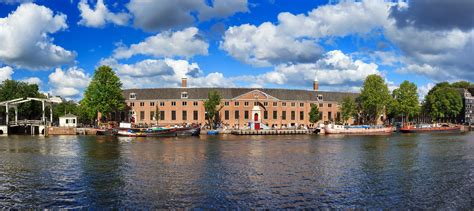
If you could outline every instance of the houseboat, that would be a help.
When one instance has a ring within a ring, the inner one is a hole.
[[[373,134],[388,134],[392,133],[393,129],[392,127],[379,126],[359,125],[355,126],[343,125],[329,124],[324,126],[324,130],[325,134],[353,134],[357,135],[358,134],[362,135]]]

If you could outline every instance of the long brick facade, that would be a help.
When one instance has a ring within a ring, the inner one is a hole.
[[[179,88],[135,89],[124,90],[123,94],[129,111],[121,115],[121,119],[134,117],[135,123],[139,125],[174,125],[186,123],[206,124],[204,103],[210,91],[217,91],[222,97],[220,116],[221,122],[229,128],[243,128],[252,122],[252,107],[259,106],[261,110],[261,116],[262,123],[270,127],[280,128],[282,126],[286,127],[299,125],[313,127],[309,120],[309,113],[311,108],[311,104],[317,104],[323,117],[321,122],[335,121],[340,119],[340,103],[345,96],[351,96],[355,98],[357,94],[352,93],[330,92],[323,92],[316,90],[265,89],[255,88],[191,88],[185,87],[187,83],[183,81],[183,87]],[[154,115],[157,111],[161,115]],[[318,87],[317,84],[312,87]]]

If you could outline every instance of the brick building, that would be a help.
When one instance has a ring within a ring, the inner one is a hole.
[[[351,93],[318,91],[318,81],[314,82],[312,90],[271,89],[263,88],[191,88],[187,87],[187,80],[183,78],[181,88],[128,89],[123,92],[129,112],[123,112],[120,116],[122,121],[133,116],[136,124],[159,125],[172,125],[186,123],[206,124],[204,103],[210,91],[216,91],[221,95],[222,99],[221,105],[223,106],[219,114],[222,123],[230,128],[242,128],[252,121],[251,112],[252,108],[256,105],[260,107],[262,111],[262,123],[270,127],[293,126],[298,125],[313,126],[309,121],[309,112],[313,103],[318,105],[320,113],[323,117],[321,122],[336,121],[341,118],[340,110],[340,103],[344,97],[348,96],[357,97],[359,94]],[[159,115],[154,114],[159,111]]]
[[[473,97],[474,92],[474,88],[469,88],[471,89],[459,89],[462,96],[463,104],[463,108],[460,115],[460,122],[464,124],[470,125],[474,125],[474,95]]]

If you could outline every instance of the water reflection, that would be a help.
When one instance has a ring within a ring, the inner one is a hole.
[[[46,138],[42,137],[14,136],[0,138],[0,207],[17,208],[39,207],[44,208],[157,208],[299,208],[305,207],[320,208],[472,208],[472,191],[474,187],[474,157],[472,153],[474,146],[474,135],[410,135],[378,136],[214,136],[175,138],[138,138],[84,137],[66,136]]]

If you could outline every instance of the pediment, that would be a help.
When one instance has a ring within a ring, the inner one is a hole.
[[[278,100],[278,99],[260,90],[253,90],[249,92],[248,92],[234,98],[234,100],[256,100],[254,99],[263,100]]]

